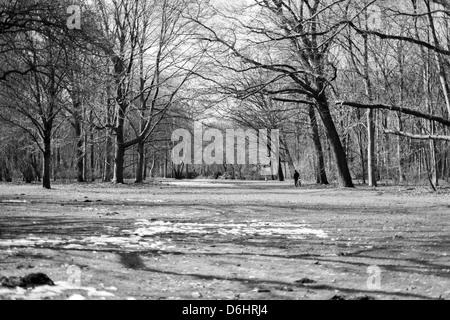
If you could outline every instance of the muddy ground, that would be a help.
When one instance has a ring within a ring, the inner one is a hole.
[[[425,187],[382,187],[375,190],[362,187],[352,190],[310,186],[295,190],[290,183],[222,181],[183,181],[164,180],[142,185],[117,186],[109,184],[77,184],[55,185],[53,190],[43,190],[38,185],[0,184],[0,277],[22,277],[31,273],[46,273],[57,285],[25,289],[0,287],[0,299],[213,299],[239,300],[360,298],[385,299],[450,299],[450,189],[445,187],[433,194]]]

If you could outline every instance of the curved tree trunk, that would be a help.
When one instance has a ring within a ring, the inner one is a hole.
[[[338,133],[334,122],[332,118],[327,99],[323,95],[317,99],[316,99],[319,112],[324,125],[327,136],[330,142],[331,147],[336,163],[337,167],[338,177],[339,186],[343,188],[354,188],[354,186],[350,172],[348,166],[347,157]]]

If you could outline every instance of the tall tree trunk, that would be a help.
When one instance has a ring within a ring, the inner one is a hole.
[[[367,119],[368,141],[368,179],[369,187],[377,187],[377,179],[375,159],[375,131],[374,110],[370,108],[367,112]],[[374,101],[373,100],[372,86],[370,76],[368,37],[366,34],[364,37],[364,79],[366,90],[366,95],[370,102]]]
[[[115,140],[115,156],[114,163],[115,161],[114,173],[114,177],[113,182],[117,184],[124,184],[124,172],[125,154],[126,150],[124,144],[124,133],[125,117],[125,113],[127,109],[127,102],[123,102],[123,104],[119,104],[117,108],[118,110],[117,120],[117,124],[115,130],[116,139]]]
[[[44,140],[44,152],[43,157],[44,155],[43,172],[43,188],[47,189],[51,189],[51,176],[52,158],[51,143],[51,139],[49,134],[46,134],[46,136]]]
[[[117,125],[115,129],[115,136],[116,134],[115,142],[114,175],[113,182],[117,184],[124,184],[124,172],[125,154],[126,150],[124,146],[124,133],[125,113],[126,107],[119,104],[118,108]]]
[[[78,115],[74,115],[74,121],[73,125],[75,130],[75,134],[77,138],[76,164],[77,168],[77,180],[80,184],[81,183],[85,182],[83,174],[84,170],[84,138],[82,132],[81,122]]]
[[[113,56],[112,61],[114,66],[115,82],[117,88],[116,91],[117,94],[115,98],[116,106],[116,114],[115,112],[116,123],[114,128],[115,140],[115,158],[114,175],[113,182],[119,184],[124,184],[124,172],[125,154],[126,150],[124,145],[125,139],[124,133],[125,127],[125,119],[127,110],[129,106],[129,102],[127,98],[127,89],[123,78],[126,71],[126,63],[122,56]],[[121,38],[120,45],[122,54],[124,51],[126,38]]]
[[[431,139],[429,145],[430,151],[429,156],[427,160],[427,172],[429,181],[432,185],[432,189],[435,191],[439,184],[438,169],[436,147],[435,141]],[[431,82],[431,65],[430,50],[426,51],[425,59],[426,59],[423,70],[424,70],[424,81],[425,103],[428,109],[429,115],[434,113],[432,104],[431,99],[432,99]],[[435,125],[433,121],[428,121],[428,131],[432,136],[435,132]],[[432,21],[430,17],[430,24]],[[434,30],[432,26],[433,33]]]
[[[120,143],[116,141],[115,163],[114,173],[114,177],[113,182],[119,184],[124,184],[124,169],[125,149]]]
[[[88,136],[86,131],[84,127],[83,139],[84,143],[83,141],[84,146],[83,151],[83,179],[86,183],[88,181],[87,177],[88,159]]]
[[[401,183],[405,182],[406,178],[404,172],[403,165],[404,167],[403,153],[402,142],[403,140],[401,136],[397,136],[397,148],[398,166],[399,182]],[[397,113],[398,121],[398,127],[400,132],[404,131],[403,130],[403,124],[402,117],[401,113]]]
[[[354,130],[357,130],[358,143],[360,156],[361,162],[362,182],[365,186],[366,182],[366,172],[365,167],[366,169],[365,152],[363,134],[363,130],[360,125]],[[359,124],[361,121],[361,110],[357,109],[356,111],[357,113],[357,118]]]
[[[313,105],[309,105],[309,116],[312,132],[313,141],[315,149],[316,155],[316,184],[327,185],[329,184],[327,176],[326,171],[324,156],[321,140],[320,139],[319,128],[314,107]]]
[[[285,177],[283,172],[282,161],[281,156],[279,157],[278,174],[278,180],[281,182],[285,181]],[[234,172],[233,173],[234,175]]]
[[[91,178],[91,182],[94,182],[95,180],[95,152],[94,133],[92,126],[90,129],[90,160]],[[93,123],[93,110],[91,110],[90,113],[90,122]]]
[[[374,114],[374,110],[367,110],[368,136],[368,159],[367,157],[368,165],[368,181],[369,187],[377,187],[377,174],[376,170],[375,147],[375,131]]]
[[[112,154],[112,147],[113,149],[111,136],[108,131],[106,138],[105,145],[105,158],[104,171],[103,182],[111,182],[111,166],[113,161]]]
[[[441,54],[436,51],[435,55],[439,73],[439,77],[441,84],[442,88],[442,92],[444,96],[447,109],[449,116],[450,114],[450,88],[447,80],[447,76],[444,64],[446,64]],[[435,25],[430,2],[426,0],[428,18],[430,29],[431,35],[433,39],[433,45],[441,49],[441,45],[439,41]]]
[[[135,183],[141,183],[144,181],[144,177],[145,157],[145,143],[146,142],[142,141],[138,144],[138,157],[136,169],[136,179]]]
[[[348,165],[347,158],[346,154],[341,141],[336,127],[330,111],[329,104],[325,96],[322,94],[317,100],[317,105],[321,118],[323,122],[326,133],[336,162],[338,177],[339,186],[342,188],[354,188],[354,186]]]
[[[295,172],[295,165],[290,151],[289,146],[287,142],[287,138],[285,133],[282,133],[281,141],[280,141],[284,149],[290,173],[290,177],[293,177]]]

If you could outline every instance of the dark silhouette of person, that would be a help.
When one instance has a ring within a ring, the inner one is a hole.
[[[295,187],[301,187],[300,176],[299,172],[296,170],[295,169],[294,177],[295,183]]]

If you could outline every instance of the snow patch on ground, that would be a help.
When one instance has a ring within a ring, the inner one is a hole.
[[[175,181],[173,182],[165,182],[166,185],[176,186],[185,187],[199,187],[220,188],[225,188],[223,187],[230,188],[237,188],[237,185],[230,183],[219,183],[212,181]]]
[[[276,237],[286,237],[290,239],[305,239],[305,236],[315,236],[319,238],[326,238],[329,236],[322,230],[311,229],[309,225],[303,224],[279,223],[268,223],[255,221],[247,223],[175,223],[160,221],[150,221],[142,219],[135,224],[141,227],[132,233],[141,237],[148,237],[157,235],[170,233],[187,234],[213,235],[215,234],[237,236],[253,236]]]
[[[252,237],[281,238],[297,240],[301,240],[309,237],[328,238],[327,232],[319,229],[314,229],[310,226],[306,224],[280,223],[269,223],[258,221],[253,221],[246,223],[236,223],[232,221],[223,223],[177,223],[161,221],[151,221],[143,219],[136,221],[137,230],[117,230],[117,235],[112,236],[108,235],[92,236],[83,238],[71,239],[55,237],[56,238],[41,238],[31,235],[24,239],[8,239],[0,240],[0,247],[60,247],[67,250],[99,250],[118,247],[122,249],[137,250],[147,250],[168,251],[175,248],[174,244],[171,239],[160,238],[161,235],[174,234],[205,236],[228,237]]]

